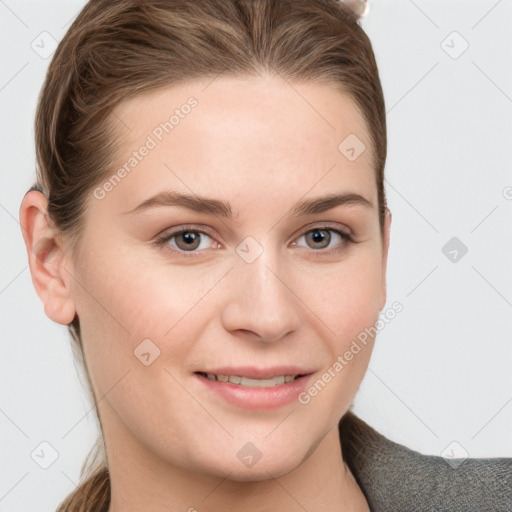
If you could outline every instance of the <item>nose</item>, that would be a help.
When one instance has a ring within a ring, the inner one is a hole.
[[[270,250],[265,250],[254,262],[248,263],[241,259],[237,261],[235,267],[231,272],[226,301],[221,316],[222,323],[225,329],[232,333],[243,332],[257,340],[264,342],[273,342],[278,341],[299,328],[302,322],[300,307],[301,302],[294,291],[293,279],[284,265],[280,265],[276,257],[272,256]]]

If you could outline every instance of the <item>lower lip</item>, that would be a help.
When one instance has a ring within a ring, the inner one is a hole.
[[[193,374],[202,384],[231,404],[241,408],[257,410],[267,410],[276,409],[290,404],[297,400],[300,393],[304,391],[309,380],[312,374],[305,375],[293,381],[271,387],[247,387],[226,382],[212,380],[198,374]]]

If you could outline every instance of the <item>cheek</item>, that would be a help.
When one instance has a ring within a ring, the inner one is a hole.
[[[354,257],[339,265],[336,270],[325,274],[317,283],[324,286],[314,288],[312,296],[314,303],[311,307],[322,321],[318,323],[322,331],[320,335],[329,354],[322,374],[319,379],[307,392],[304,401],[314,400],[319,413],[330,417],[333,423],[337,420],[339,411],[348,408],[366,372],[374,345],[375,331],[380,311],[381,272],[380,261],[370,249],[366,251],[354,252]]]
[[[161,260],[136,257],[143,252],[128,254],[109,252],[108,248],[98,249],[97,254],[101,254],[101,261],[91,254],[83,263],[81,281],[87,285],[77,287],[78,298],[76,302],[83,337],[86,341],[84,349],[103,369],[107,363],[112,370],[118,368],[120,372],[135,361],[134,353],[145,339],[151,340],[164,357],[156,360],[159,364],[166,359],[171,351],[173,359],[183,359],[211,317],[208,310],[211,299],[209,293],[226,272],[224,268],[200,268],[192,266],[171,266]]]
[[[200,334],[203,318],[198,316],[197,311],[205,312],[200,302],[215,276],[203,278],[197,286],[190,286],[190,276],[177,268],[141,262],[111,254],[105,249],[96,253],[101,255],[101,261],[91,255],[83,264],[80,282],[84,286],[76,286],[76,305],[80,322],[84,354],[97,396],[109,395],[108,402],[121,414],[129,415],[132,407],[136,420],[138,414],[145,414],[144,406],[139,408],[134,404],[145,404],[164,390],[174,390],[175,395],[167,398],[172,402],[179,402],[180,388],[164,369],[176,365],[170,373],[176,373]],[[149,365],[144,364],[144,353],[149,353]]]
[[[212,277],[194,275],[194,272],[182,267],[167,265],[162,259],[153,261],[145,255],[144,251],[109,251],[109,248],[99,248],[98,253],[102,257],[95,258],[92,254],[85,260],[82,266],[85,293],[79,293],[83,298],[82,310],[86,315],[90,305],[94,311],[94,319],[98,316],[130,332],[134,337],[138,334],[145,335],[146,331],[163,330],[164,332],[170,328],[193,307],[204,294]]]
[[[327,424],[330,429],[339,421],[340,416],[350,406],[367,370],[374,345],[377,321],[379,317],[380,293],[380,269],[373,258],[358,257],[357,261],[340,267],[339,271],[328,279],[322,279],[325,284],[321,293],[316,294],[315,306],[322,321],[317,324],[322,331],[320,335],[323,342],[323,349],[329,352],[321,373],[300,398],[300,402],[311,409],[319,417],[328,418]]]
[[[357,253],[345,262],[332,268],[313,283],[310,278],[306,278],[303,284],[304,288],[308,287],[310,291],[309,295],[314,304],[315,311],[331,330],[331,334],[335,333],[339,349],[343,348],[343,344],[347,342],[347,338],[355,336],[363,329],[376,321],[380,311],[381,287],[381,272],[380,261],[375,257],[375,253],[368,250]]]

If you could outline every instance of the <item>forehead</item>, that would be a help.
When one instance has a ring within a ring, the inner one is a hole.
[[[274,133],[288,134],[291,138],[301,135],[316,139],[330,136],[333,143],[348,133],[355,133],[362,139],[368,139],[367,128],[357,105],[353,98],[334,84],[305,82],[296,83],[276,77],[266,77],[237,78],[223,77],[191,82],[144,93],[121,102],[113,111],[113,117],[118,119],[128,131],[125,135],[136,137],[145,134],[151,126],[156,127],[172,119],[173,129],[190,123],[181,123],[190,113],[196,132],[204,125],[203,133],[209,137],[228,135],[246,135],[251,128],[257,134],[271,138]],[[187,106],[192,97],[196,104],[192,109]],[[211,130],[211,124],[218,125],[219,130]],[[308,121],[301,124],[295,121]],[[130,126],[125,124],[131,121]]]
[[[276,196],[286,190],[289,195],[304,194],[314,187],[324,190],[345,185],[355,191],[364,192],[374,201],[374,175],[371,163],[371,140],[361,113],[352,97],[330,84],[290,82],[279,78],[229,78],[223,77],[175,86],[139,95],[118,105],[112,115],[117,120],[118,146],[115,157],[114,170],[126,163],[132,154],[145,145],[152,147],[144,158],[138,161],[126,182],[137,188],[138,194],[147,195],[168,184],[173,188],[194,193],[224,194],[228,192],[242,194],[272,193],[270,186],[276,190]]]

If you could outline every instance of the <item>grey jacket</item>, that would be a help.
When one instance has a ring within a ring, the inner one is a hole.
[[[468,458],[458,465],[452,460],[450,465],[442,456],[424,455],[391,441],[376,431],[349,410],[339,423],[340,438],[344,458],[366,497],[372,512],[512,512],[512,458]]]

